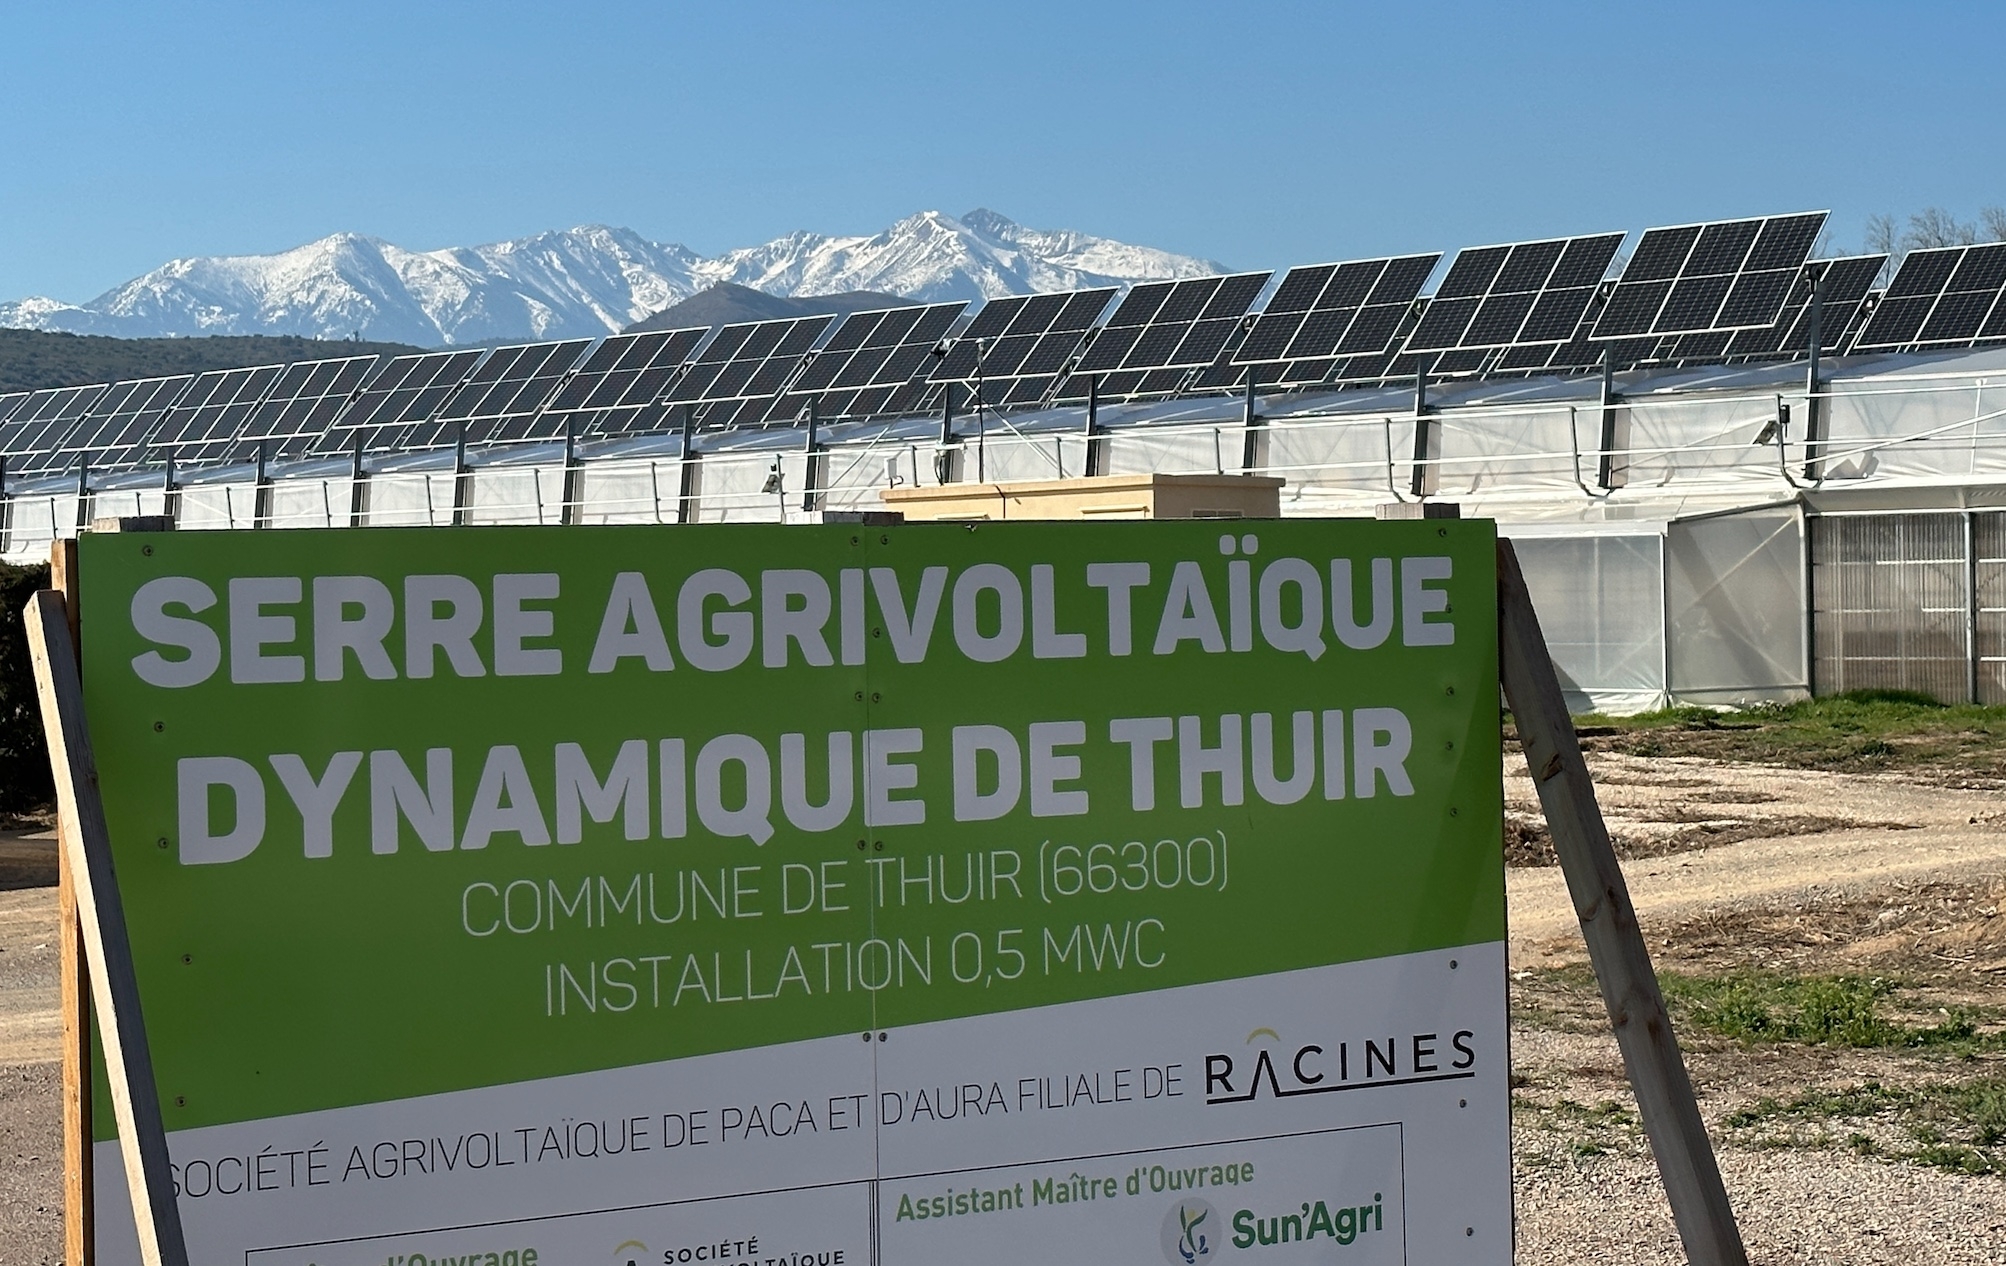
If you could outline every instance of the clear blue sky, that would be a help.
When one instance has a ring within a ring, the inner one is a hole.
[[[176,255],[273,251],[344,229],[427,250],[600,221],[711,253],[795,230],[868,233],[918,209],[991,207],[1032,226],[1068,227],[1251,267],[1830,206],[1836,245],[1857,248],[1865,215],[1942,203],[1970,219],[1982,203],[2006,203],[2006,6],[1886,3],[1629,5],[1353,3],[825,3],[370,3],[36,4],[6,0],[0,45],[0,299],[38,293],[78,302]]]

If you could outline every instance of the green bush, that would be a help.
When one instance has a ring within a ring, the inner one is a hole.
[[[1941,710],[1948,705],[1928,694],[1914,690],[1878,688],[1864,688],[1842,692],[1825,698],[1861,705],[1888,704],[1933,710]]]
[[[1760,973],[1733,973],[1715,978],[1662,973],[1664,995],[1692,1025],[1722,1036],[1744,1040],[1861,1048],[1884,1047],[1951,1047],[1995,1045],[1997,1040],[1983,1036],[1970,1014],[1949,1012],[1940,1023],[1919,1026],[1902,1023],[1882,1014],[1882,1003],[1899,991],[1894,981],[1856,976],[1787,977]]]
[[[53,799],[53,785],[23,621],[23,609],[33,592],[48,587],[48,566],[19,567],[0,564],[0,816],[15,817],[45,809]]]

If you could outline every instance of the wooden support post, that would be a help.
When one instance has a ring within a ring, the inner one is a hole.
[[[34,595],[24,614],[59,804],[61,845],[72,878],[96,1012],[103,1024],[101,1038],[144,1266],[188,1266],[137,985],[84,710],[79,673],[70,633],[71,606],[60,593],[47,589]]]
[[[1688,1260],[1694,1266],[1746,1266],[1747,1257],[1617,859],[1614,853],[1532,603],[1510,541],[1498,541],[1500,658],[1503,687],[1580,922],[1594,969]]]
[[[78,913],[76,886],[67,850],[59,850],[59,893],[58,946],[62,1049],[62,1099],[64,1260],[67,1266],[92,1266],[95,1260],[93,1232],[94,1214],[90,977]],[[64,596],[68,635],[73,655],[79,658],[77,541],[56,540],[51,547],[51,587]]]

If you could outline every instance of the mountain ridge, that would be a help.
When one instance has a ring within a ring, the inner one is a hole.
[[[218,335],[282,335],[440,346],[599,336],[626,328],[722,282],[786,299],[865,291],[925,302],[1175,279],[1227,271],[1216,262],[1065,230],[1029,229],[985,207],[958,217],[923,210],[876,234],[837,236],[801,231],[707,258],[678,243],[656,243],[624,227],[585,225],[474,246],[414,251],[363,233],[341,232],[275,254],[179,258],[78,305],[37,296],[0,304],[0,326],[131,338]]]
[[[773,295],[729,282],[718,282],[661,311],[625,327],[621,332],[630,333],[725,325],[734,323],[873,310],[899,306],[911,302],[903,296],[873,291],[847,291],[821,295],[788,297]]]

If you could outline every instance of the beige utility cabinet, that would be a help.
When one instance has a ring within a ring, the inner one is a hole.
[[[881,494],[888,510],[901,512],[907,521],[947,521],[1280,518],[1281,478],[1270,476],[1138,474],[1006,483],[968,483],[885,489]]]

